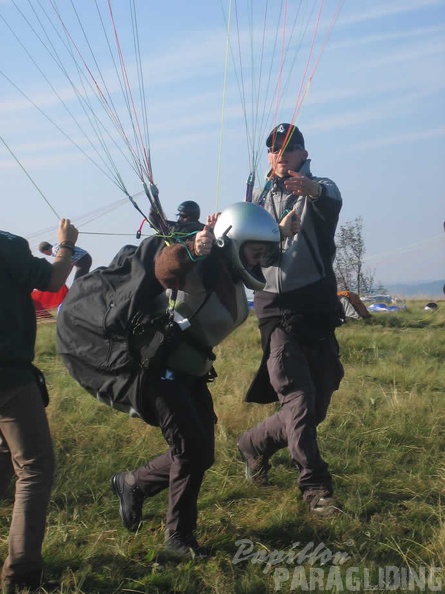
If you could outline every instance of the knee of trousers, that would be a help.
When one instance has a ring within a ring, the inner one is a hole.
[[[214,453],[213,449],[206,451],[205,446],[201,447],[203,448],[190,450],[185,452],[185,454],[178,457],[180,461],[183,468],[189,471],[197,470],[204,471],[211,467],[214,463]]]
[[[52,446],[50,450],[49,447],[46,452],[42,452],[37,455],[33,461],[29,460],[27,463],[20,466],[14,463],[14,471],[18,479],[27,480],[31,480],[35,483],[43,483],[47,484],[53,482],[55,473],[55,458]]]
[[[315,401],[313,395],[306,393],[302,393],[298,395],[289,394],[286,398],[280,398],[281,406],[282,406],[281,411],[282,421],[287,429],[297,427],[306,426],[304,427],[316,426],[317,420]]]

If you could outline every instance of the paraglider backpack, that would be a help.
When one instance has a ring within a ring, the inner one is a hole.
[[[144,418],[142,396],[143,384],[153,367],[160,364],[166,345],[174,342],[178,330],[166,311],[163,315],[153,316],[153,299],[164,291],[154,274],[154,260],[157,253],[166,243],[161,236],[147,237],[138,247],[127,245],[120,250],[108,267],[101,267],[76,280],[72,285],[59,311],[57,327],[57,348],[69,372],[81,386],[103,403],[127,413]]]

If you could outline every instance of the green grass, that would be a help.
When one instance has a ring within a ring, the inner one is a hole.
[[[374,314],[369,321],[349,322],[337,331],[346,375],[319,433],[320,448],[334,475],[335,492],[345,511],[336,519],[313,518],[306,509],[296,486],[297,474],[285,449],[274,456],[270,474],[272,486],[263,490],[246,482],[236,448],[237,435],[273,412],[276,406],[246,405],[242,399],[260,359],[259,337],[254,316],[218,349],[217,368],[219,376],[212,387],[218,419],[216,463],[206,474],[199,502],[200,509],[198,539],[212,554],[206,561],[174,563],[162,554],[166,492],[145,502],[143,526],[137,534],[129,534],[120,523],[117,500],[108,487],[111,473],[135,467],[166,449],[158,430],[99,404],[69,377],[55,351],[55,324],[39,325],[36,363],[45,371],[52,399],[48,411],[57,459],[57,475],[49,512],[44,550],[49,576],[62,584],[53,593],[74,594],[148,593],[161,594],[269,594],[273,592],[323,592],[365,591],[366,575],[371,585],[378,585],[378,571],[392,565],[400,570],[440,567],[445,591],[445,525],[444,521],[445,449],[445,301],[436,312],[425,312],[422,302],[409,302],[407,312]],[[6,557],[12,501],[12,493],[0,506],[0,556]],[[259,557],[272,551],[309,553],[319,545],[319,554],[312,558],[307,555],[292,563],[283,560],[270,568]],[[240,538],[251,540],[256,557],[234,562]],[[411,589],[402,585],[378,592],[435,591],[415,584]],[[310,570],[314,579],[317,571],[324,571],[324,580],[309,584]],[[359,581],[346,584],[347,570]],[[275,583],[274,577],[285,576],[289,571],[289,580]],[[335,567],[333,555],[342,556],[343,562]],[[331,582],[326,582],[331,567]]]

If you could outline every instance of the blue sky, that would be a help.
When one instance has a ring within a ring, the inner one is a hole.
[[[326,0],[315,37],[319,1],[237,0],[236,5],[226,0],[200,2],[135,0],[138,32],[153,175],[167,217],[174,218],[177,205],[185,199],[195,199],[206,214],[243,199],[253,151],[258,157],[257,181],[259,185],[268,168],[264,140],[275,122],[290,121],[298,104],[296,123],[304,134],[314,174],[335,179],[345,200],[339,224],[363,217],[367,266],[382,283],[445,280],[445,197],[445,0],[346,0],[321,55],[324,41],[338,1]],[[106,265],[123,244],[136,242],[134,235],[142,218],[127,200],[123,192],[89,159],[108,158],[93,134],[82,134],[76,124],[87,125],[85,116],[66,77],[19,14],[17,6],[37,30],[37,2],[0,0],[0,136],[10,149],[0,143],[2,218],[0,227],[27,237],[34,250],[41,240],[54,241],[58,214],[78,222],[81,233],[78,244],[92,253],[94,266]],[[92,0],[73,0],[97,63],[124,125],[129,122]],[[136,96],[138,82],[128,2],[113,0],[112,5],[131,87]],[[142,191],[141,181],[124,159],[130,152],[118,139],[115,128],[104,118],[103,125],[123,151],[115,156],[116,167],[131,195]],[[56,2],[67,30],[94,70],[67,0]],[[55,26],[62,30],[49,1],[41,0],[54,25],[43,19],[43,34],[55,40]],[[63,67],[73,73],[73,59],[60,47],[56,51]],[[226,64],[227,33],[225,18],[231,8],[229,57]],[[97,114],[101,109],[91,91],[85,92]],[[149,211],[145,198],[137,199],[144,212]],[[243,80],[246,100],[241,99],[239,80]],[[96,0],[107,17],[106,0]],[[306,88],[307,74],[313,72],[312,83]],[[279,12],[280,5],[286,9],[286,20]],[[282,59],[282,39],[288,51]],[[99,217],[113,204],[117,208]],[[263,71],[259,66],[263,50]]]

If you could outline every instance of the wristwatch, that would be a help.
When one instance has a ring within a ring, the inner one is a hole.
[[[312,199],[317,199],[323,195],[324,193],[324,185],[319,182],[317,182],[318,184],[318,192],[316,196],[310,195],[308,196]]]

